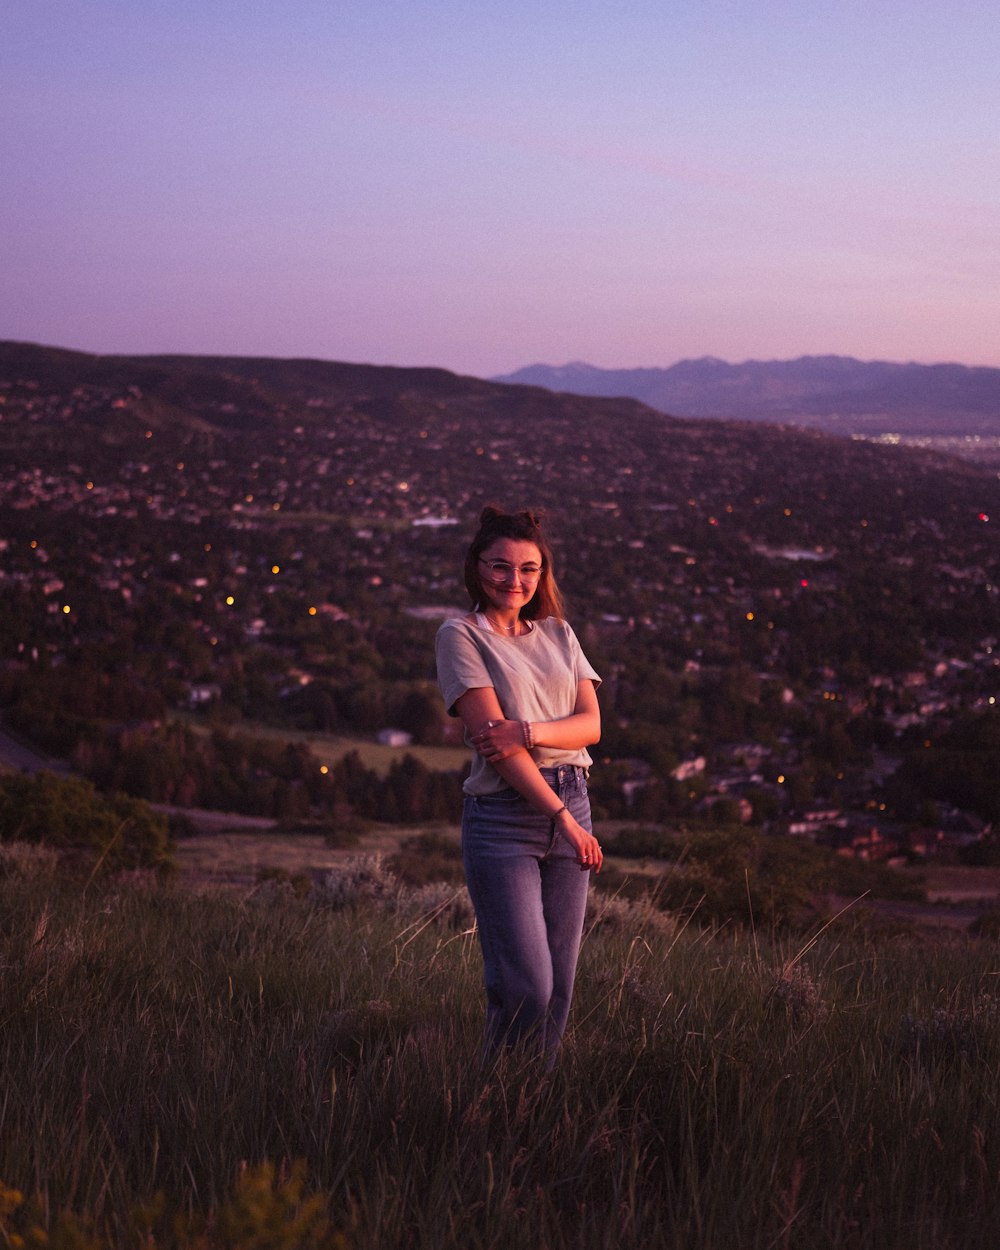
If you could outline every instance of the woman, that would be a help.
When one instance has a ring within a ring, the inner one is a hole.
[[[591,759],[586,748],[600,739],[600,714],[595,690],[600,681],[562,615],[562,600],[554,579],[552,557],[537,515],[527,511],[511,514],[487,506],[465,560],[465,583],[474,608],[468,615],[447,621],[437,633],[437,675],[449,714],[460,717],[475,755],[465,790],[462,841],[466,878],[476,914],[484,960],[487,997],[486,1051],[529,1038],[552,1060],[567,1023],[582,932],[590,870],[599,871],[604,857],[592,831],[586,778]]]

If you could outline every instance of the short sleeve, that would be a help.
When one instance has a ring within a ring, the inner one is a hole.
[[[568,637],[576,674],[577,680],[591,680],[597,689],[601,684],[602,679],[590,663],[582,649],[576,634],[567,623],[563,622]]]
[[[495,686],[485,660],[470,629],[458,621],[447,621],[438,632],[435,645],[438,683],[449,715],[456,716],[455,704],[467,690]]]

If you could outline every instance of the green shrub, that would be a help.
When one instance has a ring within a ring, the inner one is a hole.
[[[969,927],[969,933],[974,936],[986,939],[996,940],[1000,939],[1000,909],[993,908],[978,916]]]
[[[405,840],[398,851],[388,859],[388,867],[404,885],[421,886],[435,881],[460,882],[464,879],[461,850],[457,840],[434,831],[429,831]]]
[[[605,853],[624,858],[641,858],[676,859],[680,842],[676,834],[658,826],[648,827],[625,827],[609,838],[605,838],[603,844]]]
[[[663,876],[663,905],[686,910],[697,908],[699,918],[712,924],[735,922],[785,928],[811,923],[823,910],[828,895],[858,898],[864,895],[920,900],[924,893],[919,885],[884,866],[841,857],[828,849],[805,842],[765,834],[743,827],[694,831],[680,842],[679,871]]]
[[[201,1213],[169,1212],[161,1193],[150,1202],[133,1206],[129,1220],[135,1232],[135,1242],[153,1250],[168,1244],[180,1250],[348,1250],[349,1240],[332,1226],[328,1213],[328,1200],[323,1193],[307,1191],[305,1166],[299,1160],[280,1172],[269,1162],[242,1171],[228,1197],[214,1218],[206,1219]],[[0,1244],[32,1250],[108,1250],[120,1244],[115,1236],[102,1236],[92,1215],[64,1211],[51,1218],[41,1200],[26,1201],[21,1191],[0,1184]],[[164,1233],[162,1241],[157,1235],[162,1226]]]
[[[166,866],[170,861],[170,842],[166,818],[154,812],[145,802],[120,794],[100,795],[88,781],[43,772],[32,776],[21,774],[0,781],[0,841],[44,844],[97,865],[104,871],[126,868]]]

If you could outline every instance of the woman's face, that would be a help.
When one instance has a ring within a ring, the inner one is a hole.
[[[527,540],[499,538],[483,550],[478,563],[478,574],[483,594],[484,606],[503,612],[510,611],[517,613],[532,599],[538,587],[542,561],[541,551],[537,545]]]

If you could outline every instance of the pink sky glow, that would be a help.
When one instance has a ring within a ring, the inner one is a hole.
[[[1000,31],[993,5],[972,0],[803,5],[800,0],[634,0],[617,7],[594,1],[515,0],[492,11],[464,0],[299,0],[268,6],[225,0],[7,0],[0,49],[0,336],[94,351],[259,354],[436,366],[489,377],[533,362],[581,359],[602,367],[666,366],[683,357],[713,355],[732,360],[834,353],[870,358],[1000,365]]]

